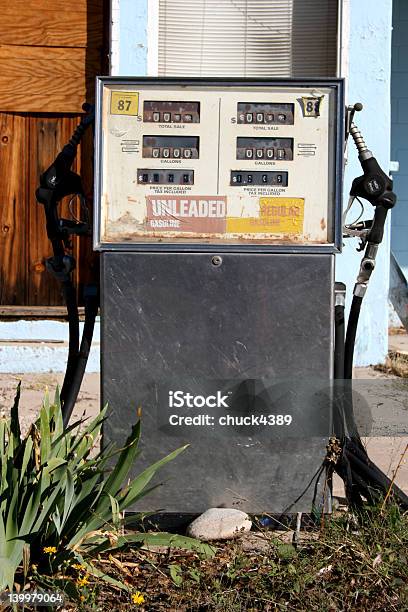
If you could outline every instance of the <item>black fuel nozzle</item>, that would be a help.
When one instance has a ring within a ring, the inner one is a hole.
[[[372,157],[360,158],[360,162],[364,173],[363,175],[354,179],[350,192],[350,196],[360,197],[366,199],[374,206],[382,206],[390,210],[396,203],[396,197],[392,190],[393,183],[390,177],[383,171],[375,158],[371,155]]]
[[[54,202],[57,202],[65,196],[71,194],[83,194],[81,181],[80,177],[74,172],[71,169],[77,153],[77,147],[87,128],[94,121],[94,108],[92,105],[85,103],[82,108],[86,113],[81,120],[71,137],[69,142],[64,146],[53,162],[40,177],[40,186],[36,193],[37,198],[40,203],[48,203],[50,198],[42,190],[49,190],[53,195]]]
[[[81,202],[85,202],[84,192],[80,175],[71,170],[77,151],[77,147],[88,126],[92,125],[94,118],[94,106],[85,103],[82,109],[86,112],[72,135],[70,140],[62,149],[53,162],[40,177],[40,184],[36,191],[36,200],[45,207],[46,225],[48,238],[52,241],[60,238],[66,242],[68,234],[84,235],[89,233],[89,222],[73,222],[69,220],[59,219],[57,211],[58,203],[66,196],[80,196]]]
[[[360,131],[354,123],[349,130],[357,147],[359,158],[364,174],[353,181],[350,192],[350,196],[355,197],[359,197],[367,200],[375,207],[375,211],[370,231],[367,237],[367,242],[376,245],[380,244],[383,238],[385,224],[388,211],[395,205],[397,199],[395,193],[392,191],[393,185],[392,179],[384,172],[371,152],[366,145]]]
[[[396,196],[392,189],[393,183],[389,176],[383,172],[376,159],[372,156],[362,160],[360,159],[364,174],[353,181],[350,193],[351,196],[363,198],[367,200],[375,207],[374,218],[373,218],[370,231],[367,237],[367,241],[374,244],[380,244],[383,238],[385,224],[388,212],[396,204]]]

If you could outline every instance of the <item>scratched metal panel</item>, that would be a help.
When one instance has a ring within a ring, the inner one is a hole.
[[[142,453],[135,464],[133,474],[185,443],[191,443],[187,451],[161,471],[157,481],[167,483],[139,503],[135,509],[174,512],[199,512],[214,506],[236,507],[251,512],[310,511],[315,490],[313,483],[299,501],[292,505],[305,489],[321,464],[329,431],[329,405],[326,390],[332,374],[333,334],[332,319],[333,255],[266,255],[222,254],[222,265],[214,265],[210,254],[172,254],[102,253],[102,384],[103,402],[109,402],[110,412],[104,431],[104,441],[123,442],[136,419],[137,406],[142,405]],[[206,413],[216,419],[226,413],[239,416],[272,412],[293,415],[293,421],[289,427],[252,426],[248,427],[196,426],[170,427],[167,417],[178,410],[169,409],[169,390],[207,396],[221,391],[228,407],[186,409],[184,413],[191,416]]]

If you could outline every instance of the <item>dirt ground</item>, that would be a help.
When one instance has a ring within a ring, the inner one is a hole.
[[[370,458],[386,473],[391,477],[408,442],[408,380],[381,373],[371,368],[357,368],[355,372],[354,388],[362,398],[362,404],[367,403],[373,417],[370,436],[364,439]],[[49,374],[0,374],[0,413],[7,414],[12,403],[18,381],[22,381],[20,408],[23,431],[27,428],[38,413],[46,388],[53,394],[57,385],[61,385],[63,374]],[[99,389],[100,379],[99,374],[86,374],[74,412],[75,417],[95,415],[99,409]],[[408,493],[408,452],[397,473],[396,483]],[[334,495],[343,497],[344,493],[341,479],[336,479],[334,485]]]

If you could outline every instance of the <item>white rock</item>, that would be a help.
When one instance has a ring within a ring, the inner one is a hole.
[[[248,515],[244,512],[236,509],[218,508],[211,508],[206,511],[191,523],[187,529],[187,535],[201,540],[208,541],[222,539],[230,539],[239,536],[241,533],[250,531],[252,523]]]

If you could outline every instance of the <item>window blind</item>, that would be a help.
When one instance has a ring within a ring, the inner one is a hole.
[[[337,0],[159,0],[159,76],[170,76],[288,77],[293,76],[335,76],[337,57]]]

